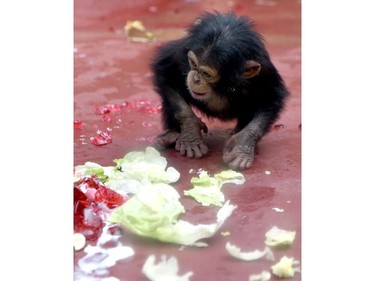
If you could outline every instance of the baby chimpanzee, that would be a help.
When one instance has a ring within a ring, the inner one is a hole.
[[[158,137],[156,145],[160,147],[168,147],[174,144],[176,150],[190,158],[200,158],[208,153],[208,148],[202,137],[201,130],[207,132],[207,126],[193,113],[192,106],[209,117],[214,117],[224,121],[238,120],[233,135],[227,140],[223,152],[223,160],[231,169],[240,170],[249,168],[252,164],[254,157],[254,148],[261,137],[268,131],[272,124],[278,117],[284,105],[288,92],[281,77],[271,61],[260,35],[253,30],[253,24],[251,20],[245,17],[238,17],[233,13],[222,14],[218,13],[204,13],[188,30],[187,37],[168,43],[160,48],[151,65],[154,76],[154,82],[155,88],[162,100],[163,124],[166,132]]]

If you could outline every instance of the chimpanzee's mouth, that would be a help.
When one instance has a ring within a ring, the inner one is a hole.
[[[203,96],[207,93],[200,93],[192,91],[193,94],[197,96]]]

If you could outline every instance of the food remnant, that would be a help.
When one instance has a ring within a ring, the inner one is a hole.
[[[83,128],[83,122],[79,120],[74,120],[74,129],[77,129],[82,130]]]
[[[151,32],[147,31],[142,22],[138,20],[134,21],[127,21],[126,25],[124,27],[125,32],[127,37],[129,41],[142,43],[149,42],[154,40],[154,36]]]
[[[86,243],[86,239],[84,235],[80,233],[74,233],[73,240],[74,249],[75,251],[79,251],[83,249],[85,247]]]
[[[256,250],[249,252],[242,252],[240,248],[231,244],[228,241],[226,244],[226,249],[230,255],[238,259],[244,260],[247,261],[251,261],[260,259],[264,257],[268,260],[274,260],[274,256],[271,250],[267,247],[262,251]]]
[[[102,131],[98,129],[97,132],[97,136],[95,137],[90,137],[90,142],[95,145],[98,146],[104,145],[112,143],[112,139],[110,135],[108,130],[104,131]]]
[[[249,281],[267,281],[271,279],[271,276],[270,272],[266,271],[263,271],[259,274],[254,274],[249,276]]]
[[[184,195],[192,197],[198,202],[205,206],[213,205],[218,206],[222,206],[225,200],[224,194],[221,190],[223,184],[229,183],[233,183],[237,185],[241,185],[245,182],[245,178],[241,173],[231,170],[226,170],[216,174],[212,177],[208,175],[207,171],[203,170],[198,171],[199,177],[193,177],[191,180],[191,184],[195,187],[189,190],[184,190]]]
[[[121,225],[130,231],[138,235],[156,239],[163,242],[194,246],[202,246],[201,243],[196,244],[199,240],[212,237],[232,213],[237,206],[231,205],[228,200],[221,209],[217,213],[217,218],[216,223],[210,224],[200,224],[194,225],[186,221],[178,219],[179,215],[185,211],[179,200],[178,192],[170,185],[158,183],[160,184],[151,184],[147,186],[142,186],[138,192],[122,206],[114,210],[109,217],[109,221]]]
[[[266,238],[265,243],[267,246],[271,246],[278,247],[288,246],[292,244],[295,238],[296,232],[294,231],[290,231],[279,229],[278,227],[274,226],[265,234]]]
[[[161,255],[161,262],[155,265],[155,255],[150,255],[145,262],[142,268],[142,271],[150,281],[163,281],[167,280],[180,281],[189,281],[191,276],[194,274],[190,271],[181,276],[178,274],[179,268],[177,259],[173,256],[167,259],[165,255]]]
[[[301,268],[297,267],[293,267],[293,265],[296,265],[300,263],[298,261],[294,261],[294,258],[290,258],[286,256],[283,256],[280,260],[279,262],[272,266],[271,265],[272,273],[280,278],[289,278],[293,277],[295,272],[299,272]]]

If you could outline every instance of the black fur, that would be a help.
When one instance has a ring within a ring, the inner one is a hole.
[[[263,123],[262,134],[268,131],[273,122],[277,119],[284,106],[288,92],[281,77],[271,61],[262,38],[254,29],[254,23],[246,17],[239,17],[232,13],[223,14],[217,13],[205,13],[196,23],[189,28],[187,36],[183,38],[166,44],[158,49],[154,60],[151,65],[154,76],[154,84],[156,92],[161,96],[162,102],[164,129],[180,132],[180,126],[176,119],[176,109],[173,100],[173,95],[179,95],[189,104],[197,108],[209,117],[214,117],[223,120],[237,119],[237,131],[242,129],[255,117],[260,114],[267,117]],[[225,110],[217,111],[208,108],[206,104],[193,98],[187,89],[186,77],[190,69],[187,54],[190,49],[199,57],[203,57],[205,61],[216,67],[221,75],[221,79],[213,88],[219,97],[228,101],[229,105]],[[246,60],[254,60],[261,64],[261,72],[256,76],[249,79],[241,78],[244,71],[244,65]]]

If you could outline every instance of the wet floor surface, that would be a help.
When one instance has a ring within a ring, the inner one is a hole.
[[[184,29],[203,11],[226,11],[233,10],[242,15],[249,15],[256,23],[257,30],[264,36],[271,58],[283,77],[291,93],[286,109],[273,128],[258,144],[257,155],[251,168],[243,172],[246,180],[242,186],[226,185],[223,189],[226,198],[237,207],[216,235],[206,241],[210,246],[206,248],[187,247],[182,249],[177,245],[163,243],[138,237],[126,232],[120,239],[121,243],[132,248],[136,254],[118,262],[110,268],[108,275],[123,280],[147,280],[140,270],[148,255],[155,254],[158,259],[162,255],[175,256],[180,266],[180,273],[194,271],[191,280],[248,280],[248,276],[266,270],[274,263],[266,260],[251,262],[240,261],[230,257],[224,247],[228,241],[247,251],[264,248],[265,233],[273,226],[296,232],[296,239],[290,248],[274,250],[276,262],[284,255],[301,261],[301,44],[300,1],[291,0],[219,1],[113,1],[75,0],[74,59],[74,118],[77,122],[74,131],[74,165],[80,165],[88,161],[95,162],[105,166],[114,165],[113,159],[121,158],[130,151],[146,149],[162,131],[158,97],[152,88],[149,64],[156,47],[169,40],[176,39],[184,35]],[[207,120],[209,131],[205,138],[210,150],[204,159],[187,159],[172,149],[162,152],[169,165],[175,167],[181,174],[181,178],[174,186],[181,195],[181,202],[187,211],[182,218],[193,223],[213,223],[217,207],[203,207],[183,195],[183,190],[190,185],[191,169],[197,170],[202,168],[213,174],[226,169],[222,162],[222,148],[232,124],[223,124],[214,120]],[[127,41],[123,27],[128,20],[141,20],[147,29],[155,35],[155,42],[135,43]],[[112,140],[108,145],[96,146],[90,142],[90,138],[95,137],[98,130],[108,132]],[[86,254],[81,251],[75,253],[75,266]],[[102,112],[108,104],[113,110],[109,113]],[[301,274],[297,273],[292,280],[301,280]],[[281,208],[285,212],[277,212],[272,208]],[[229,232],[230,236],[223,236],[220,232]],[[271,280],[279,280],[274,275]]]

